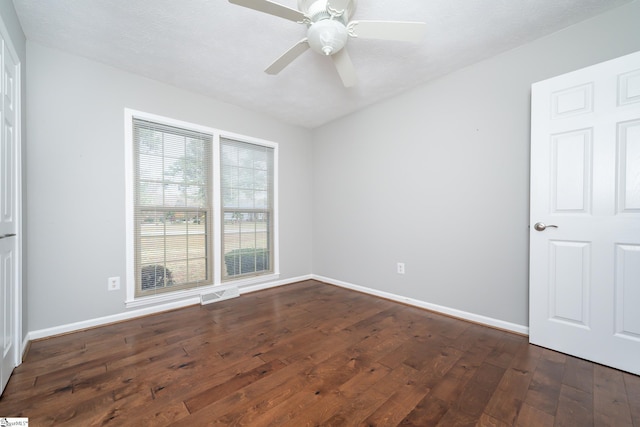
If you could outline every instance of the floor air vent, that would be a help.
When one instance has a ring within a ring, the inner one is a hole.
[[[229,287],[222,289],[218,290],[204,294],[201,294],[201,305],[203,305],[216,302],[233,298],[240,296],[238,287]]]

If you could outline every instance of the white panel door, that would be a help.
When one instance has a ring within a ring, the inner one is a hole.
[[[532,90],[530,269],[530,342],[640,375],[640,52],[564,75],[534,84]]]
[[[18,329],[19,304],[18,297],[20,287],[19,278],[19,241],[17,236],[19,225],[19,199],[20,178],[19,155],[20,146],[18,132],[16,128],[19,124],[18,113],[19,107],[19,66],[17,60],[4,38],[0,36],[1,97],[0,102],[0,310],[0,387],[1,394],[13,370],[17,366],[19,357],[18,344],[20,339]]]

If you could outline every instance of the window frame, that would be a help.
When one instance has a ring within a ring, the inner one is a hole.
[[[279,261],[279,217],[278,186],[279,165],[278,144],[271,141],[230,132],[137,110],[125,108],[125,192],[126,222],[125,226],[126,238],[126,291],[125,306],[129,308],[174,301],[207,293],[221,286],[244,286],[277,280],[280,274]],[[155,295],[135,297],[136,270],[135,261],[135,183],[135,165],[133,123],[134,118],[211,135],[212,139],[212,212],[212,263],[213,267],[212,284],[194,288],[161,293]],[[271,262],[272,272],[250,276],[241,276],[236,279],[230,278],[223,280],[224,256],[222,252],[222,232],[223,210],[221,198],[221,162],[220,155],[221,139],[226,139],[273,148],[273,234],[272,239],[273,250]]]
[[[273,223],[274,211],[274,187],[275,151],[274,147],[224,137],[220,137],[220,149],[221,157],[220,161],[221,191],[228,190],[235,190],[239,192],[246,190],[252,192],[264,190],[267,194],[267,206],[261,208],[255,206],[255,193],[252,207],[241,206],[238,199],[236,206],[227,206],[224,195],[221,195],[220,214],[222,221],[222,236],[226,236],[227,213],[236,213],[262,216],[268,218],[266,223],[265,236],[267,243],[266,252],[272,255],[274,251],[273,235],[274,231]],[[248,226],[253,222],[254,230],[246,233],[241,231],[244,222],[241,218],[238,222],[238,232],[233,234],[238,235],[237,247],[231,251],[236,250],[240,253],[232,264],[234,269],[241,270],[233,274],[229,274],[227,262],[227,248],[223,239],[221,249],[222,264],[223,268],[221,269],[222,281],[226,283],[235,280],[260,276],[269,274],[273,272],[272,257],[267,258],[268,268],[257,272],[253,271],[245,272],[241,271],[246,262],[253,258],[255,268],[259,262],[255,246],[245,247],[242,242],[244,241],[243,235],[254,237],[254,245],[261,233],[255,229],[256,224],[255,220],[247,222]],[[254,163],[249,167],[238,159],[236,164],[226,163],[222,155],[225,146],[231,148],[235,147],[240,151],[256,153],[261,151],[265,153],[268,167],[264,169],[256,168]],[[251,170],[254,177],[255,171],[266,171],[266,188],[255,189],[255,181],[251,181],[251,188],[242,188],[238,174],[235,184],[231,182],[224,183],[225,168],[230,171],[235,169],[237,172]],[[226,266],[227,274],[223,274]],[[231,244],[231,248],[235,247]]]

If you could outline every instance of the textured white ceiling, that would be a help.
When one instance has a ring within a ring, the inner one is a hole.
[[[422,44],[375,40],[349,39],[348,50],[358,74],[359,83],[349,90],[343,87],[330,59],[309,50],[275,77],[262,72],[274,60],[305,35],[305,27],[290,21],[234,5],[222,0],[14,0],[15,7],[28,40],[95,60],[125,70],[272,116],[287,123],[313,128],[454,70],[510,49],[631,1],[619,0],[359,0],[353,19],[422,21],[428,23],[428,35]],[[282,4],[296,9],[297,0],[278,0]]]

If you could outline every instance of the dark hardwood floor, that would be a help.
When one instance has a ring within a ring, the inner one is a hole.
[[[167,425],[334,426],[470,426],[640,426],[640,377],[527,344],[527,338],[313,281],[306,281],[204,306],[195,306],[31,343],[25,362],[16,369],[0,402],[0,417],[29,417],[31,426],[57,425],[160,426]]]

